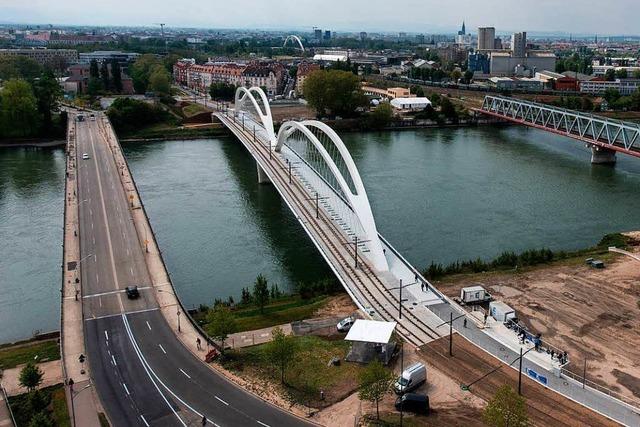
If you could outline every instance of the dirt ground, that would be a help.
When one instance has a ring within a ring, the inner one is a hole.
[[[463,392],[457,383],[432,365],[427,364],[427,382],[415,391],[419,393],[423,393],[429,395],[432,414],[428,416],[419,416],[407,415],[407,419],[411,419],[413,425],[438,426],[463,426],[471,427],[484,425],[481,421],[481,411],[485,404],[483,400],[471,393]],[[359,418],[367,414],[375,414],[375,405],[368,402],[361,402],[356,392],[345,399],[319,412],[313,417],[314,421],[327,426],[340,426],[353,425],[355,418]],[[394,407],[396,395],[390,392],[379,404],[380,414],[398,414]],[[405,367],[417,361],[424,361],[421,354],[405,346],[404,355],[404,361]],[[397,357],[391,367],[397,374],[401,371],[401,360]]]
[[[333,297],[327,302],[327,304],[318,309],[314,314],[314,318],[321,318],[339,316],[348,316],[359,310],[353,302],[348,294],[344,293]]]
[[[314,110],[305,105],[300,104],[298,105],[284,105],[272,104],[271,109],[274,121],[277,122],[283,122],[289,120],[298,120],[315,119],[316,115]]]
[[[620,255],[604,269],[597,270],[583,264],[570,266],[555,266],[539,268],[522,273],[476,275],[436,285],[449,296],[458,296],[460,288],[478,282],[491,292],[496,299],[503,300],[517,311],[518,317],[534,331],[541,333],[544,340],[569,353],[570,362],[569,369],[582,376],[585,357],[587,361],[587,379],[608,387],[627,397],[640,400],[640,280],[640,263],[632,258]],[[633,247],[630,251],[640,254],[640,247]],[[631,234],[636,238],[640,238],[640,232]]]
[[[617,426],[618,424],[552,391],[545,388],[527,377],[523,377],[523,395],[527,400],[527,412],[534,426]],[[448,339],[444,338],[434,341],[422,347],[421,354],[427,362],[443,372],[457,384],[470,383],[498,366],[499,361],[492,356],[476,347],[458,334],[454,334],[454,357],[448,355],[449,346]],[[499,387],[507,383],[517,389],[518,371],[504,365],[504,367],[473,385],[470,393],[480,398],[487,400],[491,398]]]

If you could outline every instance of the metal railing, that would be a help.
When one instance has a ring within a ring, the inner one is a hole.
[[[568,368],[564,367],[561,370],[561,375],[566,379],[568,378],[578,383],[583,385],[584,388],[589,388],[597,392],[601,393],[632,407],[636,411],[638,411],[640,407],[640,399],[627,396],[613,390],[595,382],[587,379],[581,375],[571,372]]]
[[[10,404],[8,396],[4,387],[0,386],[1,393],[4,400],[13,424],[13,426],[17,426],[17,423]]]
[[[478,111],[515,122],[546,130],[580,140],[586,143],[640,157],[640,124],[616,120],[528,101],[498,96],[489,96],[484,97],[483,105]]]

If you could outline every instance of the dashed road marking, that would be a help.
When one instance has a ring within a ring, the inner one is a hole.
[[[269,425],[258,420],[256,420],[257,422],[263,426],[267,427],[271,427]]]
[[[108,342],[109,338],[107,330],[105,330],[104,333],[105,337]]]
[[[149,330],[151,330],[152,329],[148,321],[146,321],[146,324]]]
[[[191,379],[191,378],[185,371],[180,368],[179,369],[187,378]]]
[[[143,415],[141,414],[140,416],[142,420],[147,427],[151,427],[150,426]]]
[[[217,396],[214,396],[216,399],[225,405],[228,406],[229,404],[225,401]]]
[[[122,383],[123,386],[127,395],[130,395],[129,389],[127,387],[125,383]]]
[[[166,354],[168,353],[166,351],[161,344],[158,344],[159,347],[165,355]],[[183,372],[184,374],[184,371]]]

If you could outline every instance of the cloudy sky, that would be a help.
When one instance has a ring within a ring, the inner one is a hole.
[[[160,21],[170,26],[190,26],[220,28],[307,29],[313,26],[345,31],[364,31],[450,32],[458,28],[462,20],[466,21],[468,29],[474,31],[479,26],[495,26],[499,33],[520,30],[532,32],[562,32],[578,34],[640,34],[640,0],[409,0],[188,0],[184,1],[154,0],[0,0],[0,22],[103,25],[152,25]]]

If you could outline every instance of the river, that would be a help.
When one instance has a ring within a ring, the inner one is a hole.
[[[595,244],[606,232],[640,229],[639,207],[640,160],[620,155],[615,168],[589,165],[590,151],[577,142],[537,130],[515,127],[497,128],[430,129],[392,132],[343,134],[343,138],[360,170],[380,232],[413,264],[422,269],[432,261],[446,263],[459,259],[492,258],[504,250],[520,251],[531,248],[574,249]],[[230,137],[210,140],[170,141],[146,144],[125,144],[125,151],[177,290],[188,307],[212,303],[215,298],[239,297],[241,287],[250,286],[259,273],[286,290],[291,290],[297,282],[331,276],[330,271],[272,186],[257,184],[255,164],[239,143]],[[3,243],[0,249],[0,321],[9,327],[0,328],[0,342],[30,335],[34,329],[48,330],[57,328],[64,161],[62,150],[0,150],[0,237]]]

